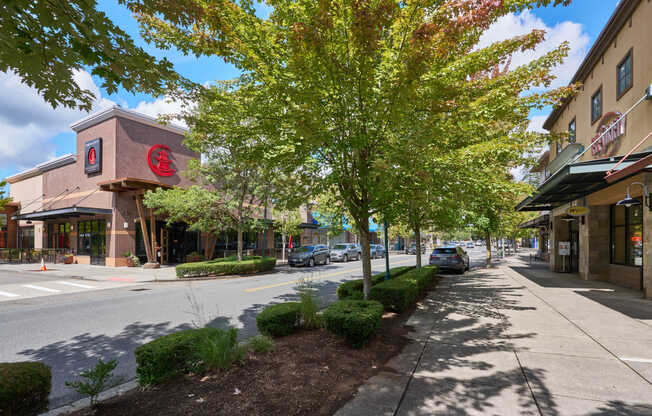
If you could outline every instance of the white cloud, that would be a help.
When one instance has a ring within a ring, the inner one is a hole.
[[[530,131],[535,132],[544,133],[548,132],[543,128],[544,121],[545,122],[549,115],[537,115],[530,117],[530,121],[527,130]]]
[[[134,110],[141,113],[157,118],[162,115],[178,114],[187,109],[181,101],[174,101],[168,97],[164,97],[151,101],[142,101],[138,103]],[[187,127],[186,123],[181,119],[175,119],[173,124],[179,125],[183,127]]]
[[[530,33],[533,29],[546,30],[545,40],[538,45],[536,49],[523,52],[517,52],[512,59],[511,68],[515,68],[531,61],[554,49],[565,41],[569,42],[570,50],[563,63],[552,71],[557,77],[550,86],[555,87],[567,85],[584,58],[587,52],[590,41],[588,34],[583,30],[583,26],[579,23],[568,21],[561,22],[552,27],[548,26],[530,10],[526,10],[518,15],[511,13],[502,17],[482,35],[478,47],[485,47],[495,42]]]

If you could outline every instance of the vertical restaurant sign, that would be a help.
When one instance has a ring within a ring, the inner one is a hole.
[[[616,123],[615,121],[623,115],[619,112],[609,112],[603,116],[601,120],[599,121],[595,136],[592,141],[596,140],[601,134],[602,136],[597,142],[592,145],[591,149],[593,156],[603,156],[609,154],[614,155],[618,147],[616,144],[618,139],[626,133],[626,117]]]
[[[147,161],[150,168],[156,175],[167,177],[175,174],[176,170],[171,167],[172,161],[170,158],[171,149],[167,145],[161,144],[156,144],[149,149],[147,156]]]
[[[85,161],[84,165],[86,174],[97,173],[101,173],[102,169],[102,138],[96,138],[85,143]]]

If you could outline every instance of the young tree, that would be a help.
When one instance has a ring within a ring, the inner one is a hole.
[[[5,190],[4,192],[4,188],[6,185],[6,181],[0,181],[0,209],[4,208],[4,207],[7,203],[11,202],[12,199],[4,196]]]
[[[275,230],[282,234],[282,261],[285,261],[285,256],[286,244],[288,236],[295,235],[301,232],[300,226],[302,222],[302,220],[297,209],[287,209],[285,210],[274,210],[274,226]]]
[[[147,37],[161,44],[171,44],[187,53],[221,56],[241,70],[248,81],[265,86],[267,92],[256,118],[275,120],[266,133],[269,160],[284,166],[304,167],[313,174],[305,189],[318,193],[335,186],[360,236],[363,257],[364,293],[368,297],[371,276],[369,218],[382,211],[386,204],[380,175],[404,173],[392,171],[394,151],[408,140],[420,141],[418,148],[457,148],[482,141],[485,135],[468,134],[483,131],[488,124],[527,117],[528,108],[557,102],[569,92],[563,89],[545,94],[520,95],[535,85],[547,85],[551,79],[550,69],[561,61],[569,48],[565,45],[495,81],[472,79],[479,71],[489,71],[516,51],[535,48],[543,39],[543,32],[537,31],[480,49],[475,48],[482,33],[501,16],[535,5],[567,3],[561,0],[488,0],[405,2],[396,0],[362,1],[357,0],[306,2],[271,0],[273,11],[268,19],[258,18],[250,2],[234,3],[227,0],[218,12],[213,2],[190,0],[172,6],[165,0],[130,0],[127,4],[137,13]],[[419,122],[409,139],[400,134],[409,121]]]
[[[95,98],[91,91],[83,89],[75,82],[75,72],[86,68],[90,69],[91,74],[104,79],[102,86],[110,94],[116,92],[120,86],[129,92],[141,91],[158,95],[166,88],[172,87],[181,82],[189,86],[189,82],[180,78],[173,69],[172,65],[167,59],[158,60],[136,45],[129,35],[115,25],[103,12],[99,11],[95,0],[42,1],[22,0],[13,0],[0,2],[0,45],[0,72],[14,71],[28,86],[35,88],[51,106],[77,107],[89,111]]]

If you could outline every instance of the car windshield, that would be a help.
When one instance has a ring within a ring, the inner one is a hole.
[[[454,248],[438,248],[434,250],[434,253],[439,254],[456,254],[456,249]]]
[[[337,244],[339,245],[335,245],[334,248],[336,250],[343,250],[347,248],[347,246],[342,244]]]
[[[300,252],[298,253],[305,252],[311,252],[315,249],[314,248],[313,246],[302,246],[304,247],[299,247],[294,250],[296,252]]]

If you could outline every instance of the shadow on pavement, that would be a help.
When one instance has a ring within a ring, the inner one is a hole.
[[[593,412],[588,416],[637,416],[652,415],[652,406],[646,405],[633,405],[625,403],[621,401],[610,401],[598,407],[598,411]]]

